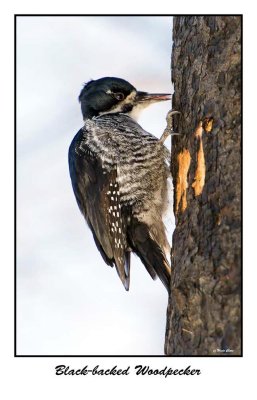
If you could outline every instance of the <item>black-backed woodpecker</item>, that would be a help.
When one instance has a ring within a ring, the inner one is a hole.
[[[130,272],[130,252],[137,254],[153,279],[158,276],[169,292],[170,266],[167,258],[170,253],[170,247],[166,236],[163,216],[167,208],[170,153],[160,140],[146,131],[136,122],[135,118],[141,110],[153,103],[170,99],[170,94],[150,94],[146,92],[139,91],[127,81],[119,78],[107,77],[96,80],[92,80],[84,86],[79,96],[84,121],[84,125],[75,136],[69,148],[69,167],[72,184],[77,203],[91,230],[97,247],[101,254],[106,264],[116,267],[117,272],[126,290],[129,290]]]

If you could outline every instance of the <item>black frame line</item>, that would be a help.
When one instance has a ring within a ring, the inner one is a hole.
[[[159,14],[14,14],[14,357],[17,358],[98,358],[180,358],[211,358],[215,360],[218,359],[218,360],[226,358],[243,358],[243,272],[241,272],[241,355],[236,355],[228,354],[219,356],[209,355],[139,355],[60,355],[56,354],[50,355],[25,355],[17,354],[17,323],[16,319],[17,313],[17,298],[16,294],[17,288],[17,209],[17,193],[16,189],[17,179],[17,154],[16,150],[17,138],[17,122],[16,118],[17,110],[16,98],[17,90],[17,67],[16,69],[17,55],[17,17],[163,17],[186,16],[241,16],[241,114],[243,114],[243,30],[243,14]],[[242,191],[243,187],[243,141],[242,139],[241,148],[241,210],[243,208],[243,195]],[[242,269],[243,261],[243,216],[241,211],[241,267]],[[243,131],[243,118],[241,117],[242,133]]]

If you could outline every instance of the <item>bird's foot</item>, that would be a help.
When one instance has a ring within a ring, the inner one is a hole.
[[[177,114],[182,114],[178,111],[174,110],[170,110],[167,115],[166,117],[167,125],[159,141],[162,143],[169,137],[167,136],[176,136],[181,135],[181,133],[175,132],[173,130],[173,116]]]

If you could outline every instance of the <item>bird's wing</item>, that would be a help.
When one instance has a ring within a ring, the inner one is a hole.
[[[74,138],[69,149],[69,166],[71,179],[74,192],[78,205],[88,224],[92,232],[97,247],[106,263],[111,266],[115,265],[119,276],[123,283],[126,290],[129,290],[129,264],[130,252],[127,251],[126,232],[126,225],[125,220],[122,216],[119,195],[119,188],[117,180],[117,169],[114,165],[110,172],[104,169],[100,157],[91,150],[83,139],[84,132],[82,128]]]

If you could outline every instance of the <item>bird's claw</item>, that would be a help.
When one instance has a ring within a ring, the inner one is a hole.
[[[168,136],[177,136],[181,135],[180,133],[176,132],[173,131],[173,118],[172,120],[173,115],[180,114],[182,113],[176,110],[170,110],[166,116],[167,126],[165,130],[160,139],[161,144],[162,143],[166,140]]]
[[[171,110],[168,112],[168,116],[170,116],[176,114],[181,114],[181,112],[176,110]]]
[[[172,126],[172,122],[173,122],[172,120],[173,116],[177,114],[182,114],[178,111],[174,110],[170,110],[167,114],[166,118],[167,124],[168,126]]]
[[[182,133],[174,132],[173,129],[173,116],[179,114],[181,114],[181,112],[176,110],[170,110],[166,116],[167,126],[160,140],[161,140],[162,144],[165,141],[168,136],[180,136],[181,134]]]

